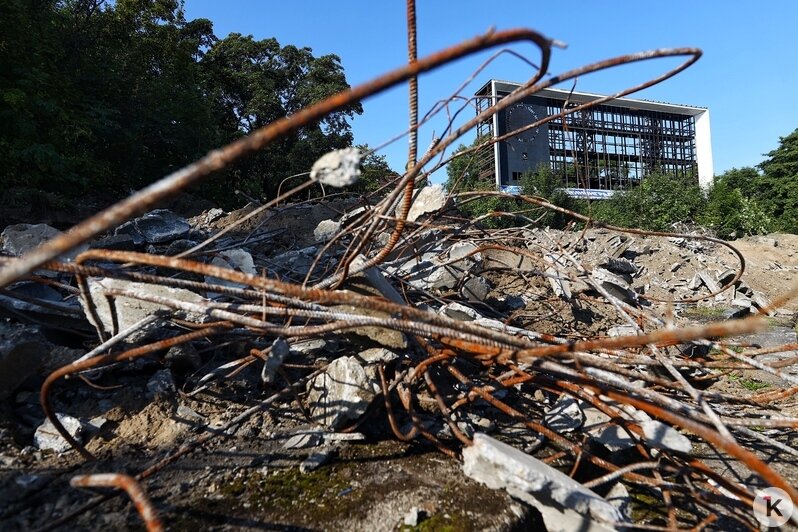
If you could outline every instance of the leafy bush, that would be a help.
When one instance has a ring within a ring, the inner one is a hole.
[[[689,176],[678,176],[667,174],[652,174],[645,177],[638,186],[629,190],[617,192],[611,199],[591,203],[593,218],[610,224],[626,227],[634,227],[657,231],[669,231],[675,223],[696,223],[706,204],[706,199],[696,179]]]
[[[715,179],[714,183],[707,192],[707,204],[704,212],[699,219],[700,223],[712,229],[722,238],[735,238],[747,235],[768,233],[772,228],[773,224],[772,220],[755,199],[744,196],[740,188],[734,187],[722,176]]]

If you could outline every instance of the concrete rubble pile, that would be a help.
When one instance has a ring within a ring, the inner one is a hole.
[[[502,509],[473,510],[467,521],[482,527],[501,514],[515,524],[541,522],[550,530],[609,530],[637,523],[697,523],[708,516],[746,521],[744,495],[750,485],[720,479],[691,464],[692,458],[730,437],[783,449],[790,420],[779,422],[770,398],[788,397],[797,384],[794,307],[771,307],[772,298],[739,271],[734,255],[717,243],[689,235],[661,237],[595,229],[562,231],[533,227],[494,231],[475,226],[455,227],[440,217],[457,206],[439,185],[415,189],[403,233],[395,238],[390,213],[401,216],[401,201],[376,216],[382,205],[351,198],[309,201],[268,208],[253,204],[229,213],[216,208],[188,218],[162,208],[143,214],[61,258],[64,267],[44,268],[0,291],[0,399],[6,404],[0,427],[0,462],[7,468],[1,479],[26,493],[49,493],[43,483],[58,485],[60,476],[42,472],[37,463],[79,464],[79,456],[63,433],[97,459],[163,455],[206,434],[216,433],[223,449],[252,457],[234,473],[267,480],[283,467],[307,476],[334,470],[360,450],[383,440],[413,441],[414,454],[436,448],[462,458],[461,484],[506,493]],[[0,237],[5,257],[19,256],[61,232],[42,224],[9,226]],[[743,318],[764,313],[772,319],[770,330],[750,335],[746,326],[731,325],[723,343],[702,334],[669,337],[660,332],[677,327],[747,322]],[[436,502],[399,497],[385,527],[416,526],[440,513]],[[206,475],[197,482],[219,500],[233,482],[238,493],[254,493],[257,482],[236,476],[224,482]],[[336,186],[347,178],[349,153],[314,168],[316,179]],[[103,364],[47,379],[49,419],[37,401],[45,379],[62,367],[79,368],[103,356]],[[724,384],[763,382],[770,388],[734,398]],[[348,479],[337,488],[343,500],[369,481]],[[418,478],[406,479],[407,493],[425,493]],[[57,506],[45,496],[42,501],[51,517]],[[183,496],[205,501],[186,484]],[[22,513],[22,495],[14,495],[12,506]],[[754,432],[751,419],[758,419],[764,429]],[[628,339],[653,334],[645,343]],[[718,515],[725,504],[734,516]]]

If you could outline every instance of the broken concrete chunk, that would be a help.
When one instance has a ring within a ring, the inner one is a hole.
[[[692,448],[692,444],[689,439],[674,428],[656,420],[650,420],[639,423],[647,442],[651,447],[685,453],[691,452]]]
[[[754,306],[759,309],[765,309],[770,307],[770,302],[761,292],[755,291],[751,299]],[[772,309],[769,309],[768,315],[772,315],[776,312]]]
[[[156,371],[146,384],[148,395],[157,398],[167,399],[172,397],[176,393],[176,389],[172,373],[167,369]]]
[[[164,357],[164,361],[168,367],[178,369],[186,369],[197,370],[202,364],[202,359],[196,348],[191,343],[184,343],[170,348]]]
[[[261,374],[261,379],[264,384],[270,384],[274,381],[275,373],[281,366],[290,353],[290,350],[287,342],[282,338],[277,338],[273,343],[271,349],[268,353],[267,358],[263,366]]]
[[[205,416],[203,416],[192,409],[184,405],[179,405],[177,408],[176,413],[178,417],[193,423],[204,424],[208,422]]]
[[[257,273],[254,265],[254,261],[250,253],[242,249],[231,249],[220,253],[212,259],[211,265],[221,268],[234,270],[251,275],[256,275]],[[205,276],[206,283],[212,284],[216,284],[233,288],[245,288],[245,285],[231,281],[209,276]],[[212,293],[210,297],[216,296]]]
[[[257,275],[257,271],[255,267],[252,255],[244,249],[237,248],[219,252],[220,254],[232,268],[243,273],[253,275]]]
[[[628,304],[634,304],[637,300],[637,294],[629,288],[629,284],[622,278],[603,268],[595,268],[592,272],[591,276],[595,281],[600,283],[603,288],[611,295],[623,301]]]
[[[728,269],[717,273],[717,279],[720,284],[725,286],[727,284],[733,279],[737,272],[736,270],[732,269]]]
[[[318,447],[324,441],[324,432],[320,430],[314,430],[300,430],[287,439],[283,446],[284,449],[302,449]]]
[[[44,423],[37,428],[34,435],[34,445],[41,450],[51,450],[58,453],[66,452],[72,448],[65,438],[64,439],[48,418]],[[78,419],[66,414],[56,413],[56,417],[70,435],[79,442],[81,441],[81,435],[83,431],[83,425]]]
[[[628,432],[618,425],[610,425],[601,430],[594,436],[594,440],[601,444],[611,452],[616,452],[634,447],[636,441],[630,436]]]
[[[546,277],[556,296],[568,300],[572,298],[571,285],[569,280],[560,274],[554,268],[550,267],[546,271]]]
[[[12,395],[25,380],[36,373],[42,365],[52,346],[43,335],[38,327],[7,323],[0,321],[0,400]]]
[[[187,221],[183,218],[166,209],[157,209],[118,227],[115,232],[116,235],[124,234],[131,236],[138,246],[144,243],[153,244],[160,244],[181,238],[187,234],[191,228]]]
[[[439,313],[459,321],[471,321],[477,319],[484,317],[472,308],[457,302],[453,302],[440,308]]]
[[[367,338],[385,347],[395,349],[404,349],[407,345],[407,339],[404,334],[400,331],[383,327],[365,325],[346,329],[341,332],[345,334],[350,333]],[[348,305],[332,307],[334,310],[347,313],[373,317],[387,317],[386,313],[363,308],[358,308]]]
[[[494,489],[505,489],[512,495],[526,501],[540,509],[544,507],[555,507],[561,510],[568,510],[578,513],[582,518],[575,528],[568,529],[592,530],[590,521],[597,521],[598,529],[603,529],[601,522],[611,527],[612,523],[625,520],[617,508],[563,473],[529,455],[484,434],[478,433],[474,435],[473,445],[463,450],[463,470],[466,475]],[[563,530],[563,523],[545,521],[548,530]]]
[[[554,431],[560,433],[570,432],[575,430],[582,426],[585,420],[585,416],[580,408],[577,400],[569,396],[562,396],[548,411],[544,418],[545,425]]]
[[[114,297],[113,306],[105,295],[105,290],[122,290],[139,293],[176,301],[191,303],[201,303],[205,301],[200,295],[185,289],[168,287],[154,284],[134,282],[119,279],[105,278],[100,279],[90,278],[88,281],[90,293],[101,323],[96,323],[89,310],[85,301],[81,298],[81,304],[88,319],[93,325],[110,333],[127,329],[146,317],[158,312],[169,311],[170,307],[136,298],[124,296]],[[176,310],[174,314],[193,321],[204,322],[209,319],[205,314]],[[137,336],[135,332],[129,339],[133,341]]]
[[[605,497],[606,500],[615,507],[616,507],[626,520],[632,520],[632,499],[626,487],[618,481],[610,490]]]
[[[509,268],[522,271],[532,271],[537,269],[537,265],[530,256],[503,249],[487,249],[482,252],[484,266],[488,268],[495,267],[500,267]]]
[[[290,345],[290,351],[296,354],[305,355],[312,355],[327,350],[328,346],[328,342],[323,338],[308,338],[296,342]]]
[[[320,157],[312,166],[310,174],[310,178],[323,184],[339,188],[349,186],[357,182],[361,176],[360,163],[361,155],[358,149],[350,147],[329,152]]]
[[[461,296],[468,301],[485,301],[491,289],[490,283],[481,277],[473,277],[466,281],[461,289]]]
[[[374,387],[375,383],[370,380],[361,361],[352,356],[335,359],[328,367],[326,371],[308,383],[308,401],[313,421],[327,427],[334,429],[342,427],[345,423],[357,419],[365,413],[375,396]]]
[[[696,290],[702,285],[702,281],[700,275],[696,272],[688,284],[688,288],[692,290]]]
[[[468,242],[458,242],[449,247],[448,254],[449,260],[456,260],[460,259],[464,261],[470,261],[473,263],[478,263],[482,261],[481,253],[474,253],[474,251],[479,248],[474,243]],[[457,265],[460,263],[455,263],[453,264]]]
[[[110,235],[95,241],[90,244],[90,248],[124,251],[133,251],[136,247],[135,239],[130,234],[113,234],[115,235]]]
[[[607,332],[607,336],[612,337],[626,336],[637,335],[638,333],[637,329],[631,325],[620,325],[610,328]]]
[[[638,267],[630,260],[622,258],[611,258],[602,265],[607,269],[612,272],[620,274],[636,274],[638,271]]]
[[[407,216],[408,221],[415,221],[424,214],[435,212],[445,207],[447,195],[442,185],[434,184],[420,189],[414,196],[413,202]]]
[[[61,234],[62,232],[46,224],[14,224],[6,227],[0,235],[3,241],[2,250],[11,255],[16,256],[20,256],[43,243]]]
[[[707,270],[701,270],[696,273],[707,288],[711,292],[716,292],[720,290],[720,287]]]
[[[313,452],[300,464],[299,468],[301,473],[304,474],[315,470],[329,461],[334,453],[334,449],[330,447],[326,447]]]
[[[337,234],[340,229],[341,224],[332,220],[322,220],[314,230],[314,237],[317,242],[326,242],[332,239]]]

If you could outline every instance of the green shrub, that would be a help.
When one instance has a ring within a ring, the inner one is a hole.
[[[676,176],[668,174],[652,174],[645,177],[638,186],[626,191],[619,191],[610,199],[590,203],[593,218],[610,224],[626,227],[633,227],[657,231],[670,231],[675,223],[695,223],[706,206],[706,199],[696,179],[689,176]]]

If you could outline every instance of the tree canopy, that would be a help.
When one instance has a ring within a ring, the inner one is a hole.
[[[0,28],[0,155],[5,163],[0,170],[0,187],[28,186],[72,197],[102,188],[119,196],[147,184],[203,155],[209,150],[348,87],[340,59],[334,55],[314,56],[311,49],[279,44],[275,39],[260,40],[234,33],[221,40],[214,35],[212,23],[206,19],[186,20],[181,0],[7,0]],[[309,169],[316,157],[332,149],[350,146],[353,140],[349,121],[363,109],[357,103],[278,141],[263,152],[235,166],[202,189],[221,200],[235,186],[257,194],[272,195],[283,178]]]

